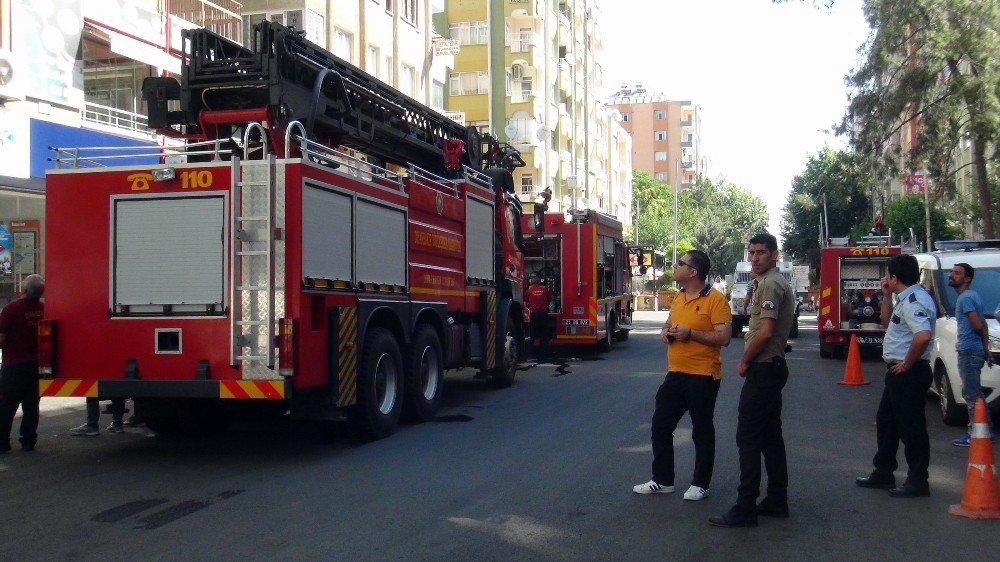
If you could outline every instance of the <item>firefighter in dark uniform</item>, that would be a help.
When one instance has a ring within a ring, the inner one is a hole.
[[[932,297],[919,283],[919,267],[913,255],[898,255],[891,258],[887,265],[888,275],[881,280],[882,293],[881,312],[882,325],[887,328],[883,343],[883,357],[887,365],[884,389],[876,415],[877,431],[877,452],[873,460],[874,469],[869,476],[856,478],[857,485],[865,488],[888,489],[889,496],[906,498],[929,495],[928,473],[930,449],[924,409],[926,398],[932,379],[929,344],[933,341],[937,308]],[[897,467],[896,454],[900,440],[903,444],[908,467],[907,480],[896,488],[894,472]],[[893,292],[898,297],[894,308],[892,304]]]
[[[745,379],[738,406],[737,444],[739,452],[740,480],[736,505],[724,514],[708,519],[712,525],[723,527],[749,527],[757,525],[758,516],[789,517],[787,498],[788,475],[785,448],[781,426],[782,390],[787,381],[788,371],[784,355],[789,334],[794,320],[795,293],[776,267],[779,255],[776,237],[763,232],[750,239],[748,250],[753,276],[749,328],[745,338],[744,353],[737,367],[739,375]],[[757,498],[760,492],[762,455],[767,473],[767,495],[758,505]]]
[[[545,359],[549,336],[548,308],[551,296],[549,291],[544,284],[544,279],[533,277],[530,281],[530,285],[527,291],[527,300],[530,313],[530,330],[533,346],[536,350],[536,357],[539,362]]]

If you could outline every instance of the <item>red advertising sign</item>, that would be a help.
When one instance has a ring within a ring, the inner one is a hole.
[[[926,187],[926,176],[923,174],[911,174],[906,177],[905,184],[905,194],[923,194]]]

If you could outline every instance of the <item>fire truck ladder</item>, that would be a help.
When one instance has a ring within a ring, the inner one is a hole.
[[[231,365],[236,366],[238,362],[252,362],[273,369],[275,361],[275,230],[274,226],[275,204],[275,191],[274,156],[268,152],[266,131],[259,123],[252,123],[247,126],[244,136],[244,146],[249,154],[251,133],[257,131],[260,136],[262,159],[240,161],[234,157],[233,187],[231,201],[232,230],[231,234],[232,246],[230,276]]]

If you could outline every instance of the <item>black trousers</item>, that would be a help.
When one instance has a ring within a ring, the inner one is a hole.
[[[878,450],[873,460],[876,471],[889,476],[898,466],[896,459],[899,444],[902,440],[908,468],[907,484],[925,488],[928,484],[928,471],[930,454],[929,439],[926,425],[925,410],[926,396],[932,380],[932,372],[928,361],[919,361],[910,370],[897,375],[887,371],[884,389],[876,416]]]
[[[788,369],[784,359],[776,358],[767,362],[751,363],[747,372],[739,403],[737,433],[736,437],[739,454],[740,470],[740,482],[738,488],[737,510],[749,514],[756,510],[756,500],[759,495],[762,475],[761,470],[761,455],[767,472],[767,496],[777,502],[787,502],[788,473],[785,446],[783,438],[781,414],[782,406],[782,390],[788,380]]]
[[[652,443],[653,455],[652,470],[653,480],[663,486],[673,486],[675,480],[673,434],[684,413],[689,411],[692,422],[692,438],[695,450],[695,466],[692,484],[706,489],[710,487],[714,465],[715,447],[714,409],[721,382],[711,376],[693,375],[676,372],[669,372],[656,393],[656,404],[652,420]]]
[[[8,443],[14,417],[19,406],[22,410],[22,418],[20,426],[20,442],[24,445],[33,446],[37,440],[37,429],[39,420],[38,370],[36,361],[11,365],[3,365],[0,369],[0,393],[2,397],[0,401],[0,440],[0,444]]]
[[[541,310],[530,312],[530,329],[533,345],[536,339],[538,342],[536,358],[542,359],[546,356],[546,352],[550,335],[548,316],[547,311]]]

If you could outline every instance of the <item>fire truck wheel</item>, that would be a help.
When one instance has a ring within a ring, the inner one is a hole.
[[[615,335],[615,340],[621,342],[628,341],[629,337],[629,330],[618,330]]]
[[[821,358],[827,359],[832,357],[833,353],[829,345],[822,341],[821,340],[819,351]]]
[[[376,327],[369,330],[364,343],[364,350],[357,388],[357,403],[351,410],[349,416],[353,426],[364,436],[373,440],[380,439],[393,433],[400,418],[403,390],[404,370],[399,346],[393,334],[388,329]]]
[[[942,417],[943,422],[947,425],[954,426],[965,425],[967,417],[967,408],[963,406],[959,407],[954,397],[947,370],[943,365],[939,365],[935,372],[935,377],[936,389],[938,394]]]
[[[617,328],[617,325],[613,314],[609,314],[606,319],[605,329],[605,336],[599,343],[599,348],[601,352],[609,352],[613,349],[614,334]]]
[[[440,405],[442,393],[443,371],[442,348],[437,332],[431,326],[424,324],[417,328],[412,343],[407,363],[408,369],[406,373],[403,412],[405,419],[414,422],[425,422],[434,418]]]
[[[500,316],[502,323],[501,329],[503,336],[498,349],[497,364],[490,377],[490,383],[495,388],[507,388],[513,384],[520,355],[518,342],[521,338],[515,320],[508,316]]]

